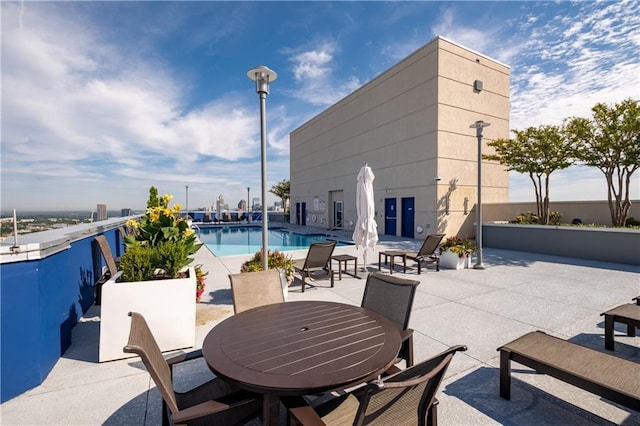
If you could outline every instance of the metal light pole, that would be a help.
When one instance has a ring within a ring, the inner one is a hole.
[[[246,205],[247,213],[247,220],[249,224],[251,221],[251,213],[249,207],[250,191],[250,187],[247,187],[247,201]]]
[[[186,204],[185,202],[186,213],[185,220],[188,220],[189,216],[188,211],[188,192],[189,186],[187,185],[185,186],[186,192]]]
[[[265,66],[260,66],[251,69],[247,72],[247,76],[252,80],[256,82],[256,91],[259,95],[260,101],[261,141],[261,173],[262,219],[262,246],[263,270],[268,270],[268,221],[266,197],[267,195],[267,157],[266,134],[266,97],[269,92],[269,83],[277,80],[277,73]]]
[[[482,160],[482,148],[483,128],[490,126],[490,123],[480,120],[469,126],[471,128],[475,128],[478,142],[478,151],[477,199],[476,237],[476,241],[478,254],[477,258],[477,262],[474,266],[474,269],[485,269],[483,262],[482,235],[482,166],[481,168]]]

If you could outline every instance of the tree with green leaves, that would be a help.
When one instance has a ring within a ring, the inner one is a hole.
[[[158,191],[156,187],[152,186],[149,190],[149,198],[147,202],[147,208],[159,207],[160,205],[160,200],[158,196]]]
[[[566,120],[565,126],[567,135],[577,146],[576,157],[582,164],[597,168],[605,175],[608,191],[608,201],[610,210],[612,225],[618,227],[624,227],[631,204],[629,196],[631,177],[640,167],[640,105],[637,100],[627,99],[611,106],[601,103],[596,104],[592,109],[592,119],[576,117]]]
[[[534,186],[536,199],[537,213],[540,223],[549,224],[549,179],[552,172],[566,168],[574,164],[574,148],[565,138],[562,130],[559,126],[543,125],[538,127],[530,127],[525,130],[511,130],[515,135],[515,139],[497,139],[486,144],[495,149],[495,154],[483,155],[483,159],[495,161],[507,166],[507,170],[528,174]]]
[[[287,202],[290,198],[290,180],[283,180],[273,185],[269,191],[280,198],[282,202],[285,213],[287,212]]]

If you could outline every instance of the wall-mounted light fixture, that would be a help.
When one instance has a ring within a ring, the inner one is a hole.
[[[438,182],[443,180],[444,179],[440,176],[434,176],[433,179],[434,181]]]
[[[468,197],[464,197],[463,206],[464,210],[464,214],[467,215],[469,213],[468,208],[469,201]]]
[[[475,80],[473,85],[475,93],[476,92],[481,92],[483,89],[483,81],[479,80]]]

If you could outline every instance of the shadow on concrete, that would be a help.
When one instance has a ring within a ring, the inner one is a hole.
[[[640,266],[606,262],[584,259],[565,257],[527,252],[520,252],[512,250],[506,250],[490,248],[484,248],[483,253],[483,261],[489,266],[526,266],[538,262],[543,262],[586,267],[590,267],[598,269],[607,269],[625,272],[640,272]]]
[[[447,395],[455,397],[502,425],[530,425],[534,426],[555,424],[560,425],[595,425],[610,424],[608,421],[584,409],[577,407],[542,390],[513,377],[511,381],[511,400],[507,401],[499,396],[499,368],[482,367],[448,385],[442,391]],[[622,424],[629,425],[640,423],[640,414],[631,411],[624,407],[611,403],[630,414]],[[512,369],[513,372],[520,373],[539,374],[529,370]],[[446,413],[447,419],[455,418],[455,414]]]

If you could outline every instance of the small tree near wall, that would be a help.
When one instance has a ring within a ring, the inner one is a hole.
[[[605,176],[607,183],[609,205],[612,225],[618,227],[624,227],[631,204],[629,197],[631,177],[640,167],[640,103],[636,100],[628,99],[612,106],[601,103],[596,104],[592,109],[592,119],[575,117],[567,120],[565,124],[567,136],[577,145],[576,158],[585,165],[598,168]]]
[[[530,127],[525,130],[514,129],[515,139],[497,139],[486,144],[495,149],[495,154],[483,155],[483,159],[498,161],[510,170],[528,174],[534,186],[536,199],[537,215],[540,219],[540,223],[549,224],[549,178],[552,172],[566,168],[572,165],[575,152],[573,146],[567,142],[560,127],[547,125],[536,127]]]

